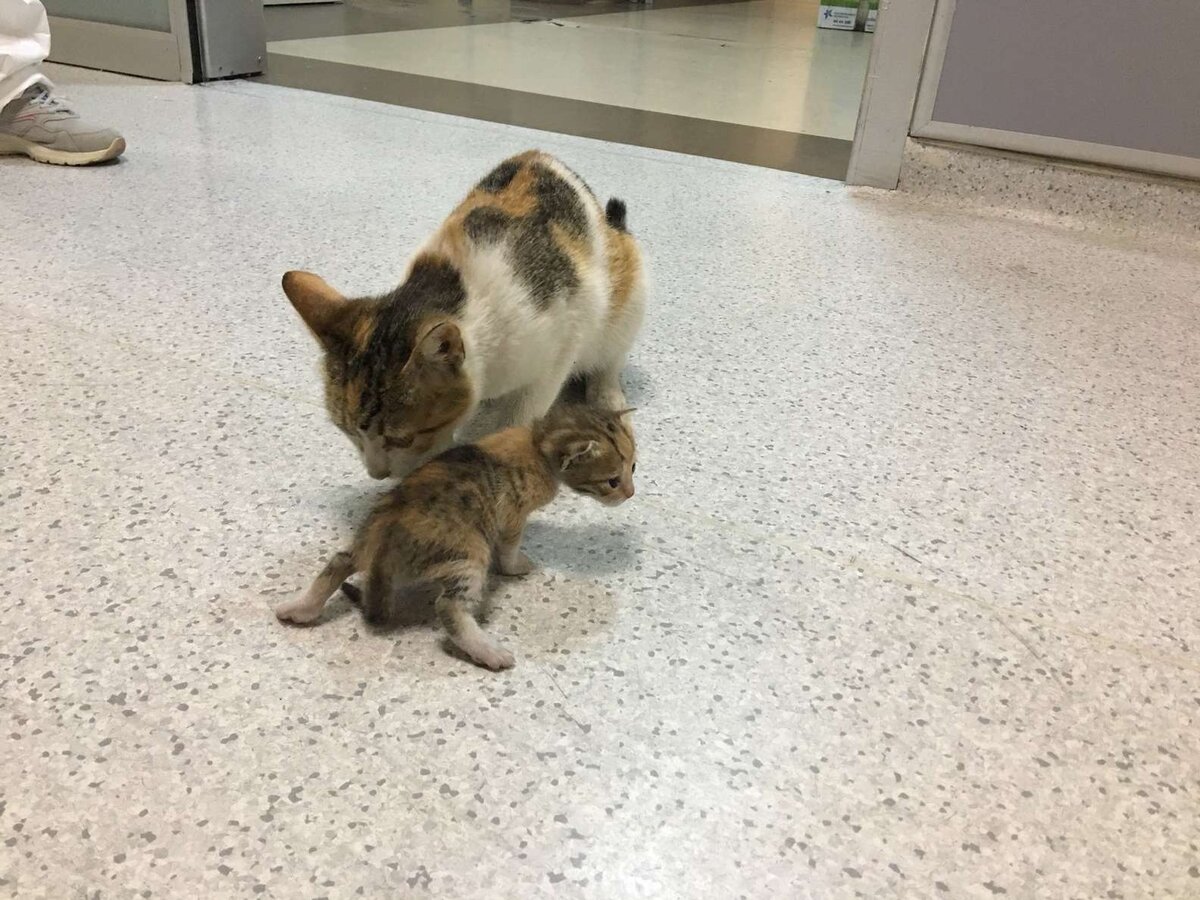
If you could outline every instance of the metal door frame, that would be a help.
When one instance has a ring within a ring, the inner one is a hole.
[[[881,0],[846,180],[848,184],[893,189],[897,186],[925,60],[936,0]]]
[[[170,31],[165,32],[50,15],[51,43],[50,61],[162,80],[192,83],[262,73],[265,61],[265,32],[261,0],[167,0],[170,19]]]
[[[896,189],[909,135],[1018,152],[1200,179],[1200,160],[1131,148],[937,121],[933,115],[956,0],[881,0],[877,29],[873,43],[847,176],[847,184]]]
[[[934,119],[934,110],[957,0],[939,0],[931,29],[928,52],[912,121],[911,133],[917,137],[956,142],[1018,152],[1191,178],[1200,180],[1200,159],[1120,146],[940,121]]]

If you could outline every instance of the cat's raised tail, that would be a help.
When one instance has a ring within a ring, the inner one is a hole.
[[[624,201],[614,197],[609,199],[607,202],[605,210],[606,221],[609,226],[621,232],[627,232],[627,208]]]

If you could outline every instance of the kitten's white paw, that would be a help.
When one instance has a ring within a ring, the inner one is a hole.
[[[510,668],[515,665],[515,657],[510,651],[497,644],[478,644],[464,649],[474,662],[482,666],[496,671]]]
[[[528,555],[521,551],[516,554],[515,558],[505,561],[501,561],[499,567],[500,574],[507,576],[518,577],[530,574],[536,567]]]
[[[282,602],[275,607],[275,614],[280,621],[288,621],[298,624],[308,624],[319,618],[323,610],[323,606],[315,607],[308,601],[307,597],[303,596]]]

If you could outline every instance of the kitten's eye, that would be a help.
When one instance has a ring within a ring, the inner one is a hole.
[[[383,441],[386,449],[402,449],[410,447],[414,439],[410,436],[396,438],[388,437]]]
[[[631,474],[636,472],[636,466],[637,466],[636,462],[632,464],[631,470]]]
[[[617,489],[620,485],[620,477],[613,477],[608,480],[608,484],[610,488]]]

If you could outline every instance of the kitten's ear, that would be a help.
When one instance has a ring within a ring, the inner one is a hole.
[[[619,418],[623,418],[637,411],[637,407],[632,407],[624,409],[615,411],[614,414]]]
[[[342,332],[346,318],[345,313],[353,304],[316,274],[302,271],[289,271],[283,276],[282,283],[283,289],[290,302],[316,337],[327,347],[346,338]]]
[[[565,447],[561,459],[560,468],[564,471],[574,465],[599,455],[599,443],[593,440],[579,440],[568,443]]]
[[[465,356],[465,350],[460,329],[454,322],[446,321],[438,324],[428,331],[420,341],[416,351],[422,360],[454,366],[460,365]]]

